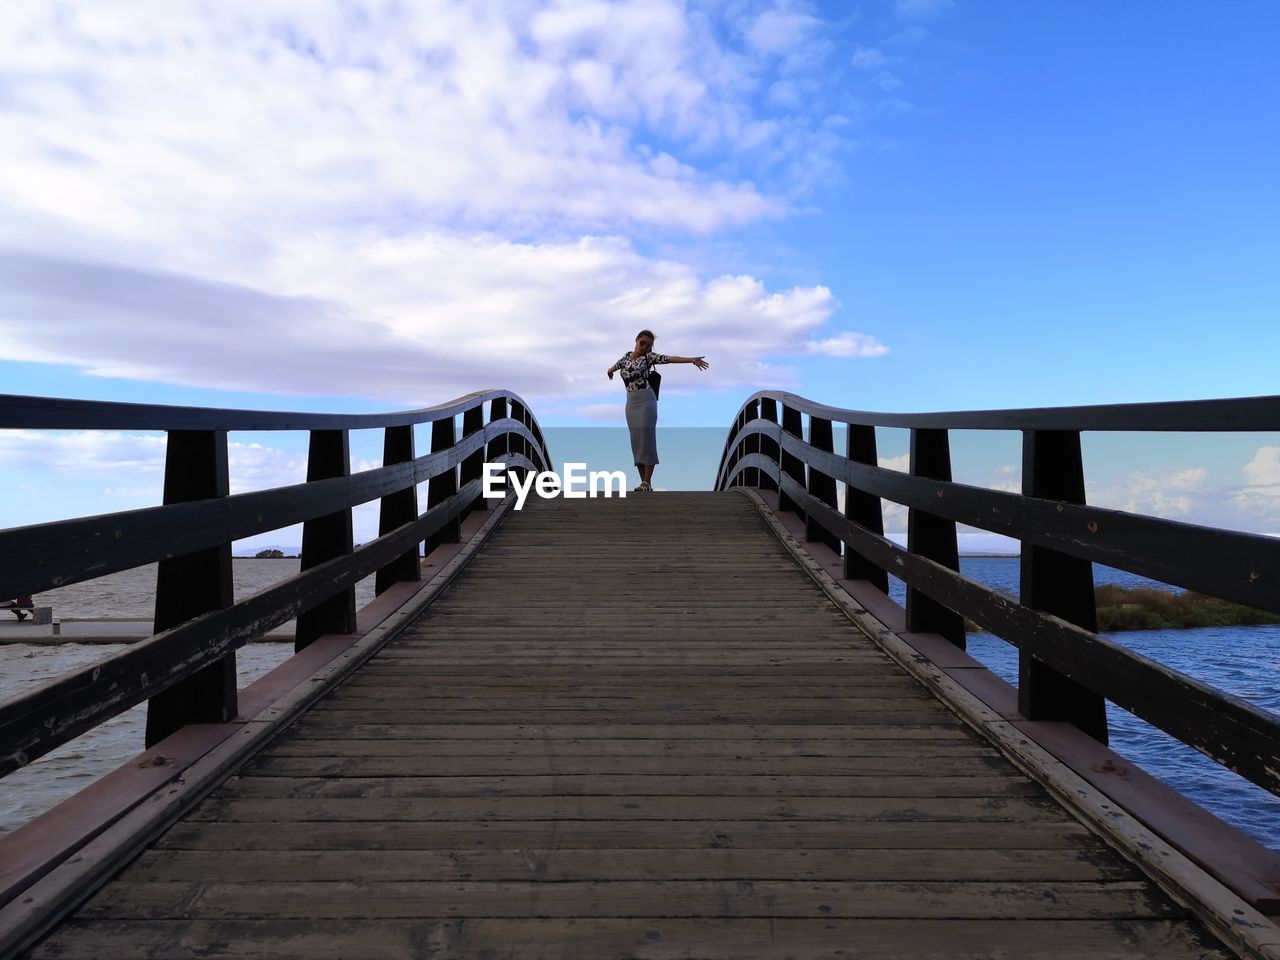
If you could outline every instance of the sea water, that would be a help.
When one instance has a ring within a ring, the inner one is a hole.
[[[1280,799],[1128,712],[1107,703],[1110,748],[1269,847],[1280,851]],[[1265,625],[1109,632],[1102,634],[1120,645],[1268,711],[1280,714],[1280,624]],[[967,652],[1007,682],[1017,685],[1018,649],[994,635],[984,632],[967,635]],[[1015,557],[961,557],[962,574],[1016,597],[1019,589],[1019,560]],[[1177,588],[1095,563],[1095,585],[1114,584],[1125,588],[1148,587],[1177,592]],[[894,578],[889,594],[900,604],[905,603],[905,587]]]

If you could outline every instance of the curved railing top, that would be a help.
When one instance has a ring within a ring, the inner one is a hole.
[[[874,414],[839,409],[784,392],[760,391],[743,404],[729,432],[717,477],[717,489],[748,485],[777,492],[779,508],[803,517],[806,540],[821,542],[843,556],[845,577],[887,592],[890,573],[906,583],[905,631],[939,636],[965,649],[965,617],[1020,649],[1019,711],[1028,718],[1065,720],[1106,742],[1106,700],[1130,711],[1273,793],[1280,793],[1280,716],[1140,655],[1099,634],[1092,563],[1100,563],[1258,609],[1280,613],[1274,575],[1280,561],[1280,539],[1086,505],[1081,433],[1089,430],[1164,431],[1259,431],[1280,428],[1280,397],[1069,408],[925,414]],[[968,428],[1022,431],[1022,493],[954,482],[948,431]],[[1014,538],[1022,545],[1018,601],[959,572],[958,523]],[[913,430],[909,472],[879,466],[875,427],[900,426]],[[906,549],[885,536],[882,499],[908,508]],[[832,423],[849,423],[847,452],[836,453]]]
[[[163,505],[0,530],[0,586],[7,596],[34,594],[158,561],[153,637],[0,705],[0,777],[144,699],[148,699],[148,746],[189,722],[223,722],[236,714],[236,682],[228,654],[273,627],[296,618],[295,647],[300,650],[324,634],[347,635],[356,631],[355,582],[374,575],[376,593],[421,577],[420,551],[459,539],[462,519],[473,509],[484,508],[483,464],[495,461],[521,471],[547,469],[546,445],[531,409],[511,390],[479,391],[424,409],[369,415],[304,414],[191,408],[0,396],[0,426],[33,429],[120,429],[167,431]],[[230,430],[310,430],[306,482],[231,495],[227,449]],[[230,562],[233,541],[302,523],[300,573],[237,601]],[[384,428],[383,465],[352,474],[349,431],[377,427]],[[351,509],[374,500],[379,502],[378,537],[355,545]],[[414,426],[431,423],[430,453],[416,455]],[[418,486],[427,483],[427,510],[418,512]],[[461,436],[453,418],[461,413]]]
[[[786,391],[764,390],[752,394],[742,408],[762,399],[771,399],[809,415],[845,424],[916,429],[1030,430],[1197,432],[1235,432],[1280,431],[1280,396],[1262,396],[1241,398],[1043,408],[907,413],[884,413],[854,410],[824,405]]]
[[[94,429],[279,431],[292,430],[358,430],[413,425],[460,414],[477,403],[499,398],[509,398],[524,405],[523,399],[509,390],[493,388],[473,392],[438,405],[412,410],[365,414],[342,414],[307,412],[266,411],[78,400],[44,397],[0,394],[0,429]]]

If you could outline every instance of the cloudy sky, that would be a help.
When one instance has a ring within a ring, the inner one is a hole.
[[[480,387],[507,386],[524,395],[547,426],[618,424],[621,389],[603,375],[641,326],[656,329],[661,352],[707,355],[711,369],[673,368],[663,387],[664,424],[722,428],[751,389],[780,386],[832,404],[879,410],[955,409],[1275,394],[1280,343],[1280,136],[1275,119],[1280,83],[1274,52],[1280,5],[1244,0],[1221,12],[1185,1],[1115,4],[957,0],[721,0],[524,0],[8,2],[0,6],[0,392],[281,409],[363,411],[432,404]],[[1249,529],[1280,530],[1280,439],[1186,437],[1086,446],[1095,502]],[[0,466],[19,495],[0,506],[0,526],[143,505],[158,497],[159,437],[0,434]],[[300,437],[234,437],[233,470],[240,489],[297,478],[304,460]],[[975,443],[970,481],[1016,485],[1016,437]],[[373,441],[356,447],[360,464],[377,463]]]

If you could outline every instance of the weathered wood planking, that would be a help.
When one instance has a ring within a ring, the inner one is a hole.
[[[441,957],[982,957],[1226,957],[1201,926],[899,670],[795,566],[746,500],[734,495],[658,494],[619,501],[532,501],[498,530],[483,552],[422,619],[205,800],[32,952],[32,956]]]
[[[200,957],[204,960],[280,960],[304,956],[310,960],[420,960],[424,957],[500,957],[507,960],[571,957],[616,960],[643,957],[655,960],[777,960],[780,956],[802,960],[901,960],[906,957],[928,960],[989,960],[994,956],[1033,960],[1087,957],[1091,960],[1130,960],[1135,957],[1196,957],[1202,960],[1224,960],[1231,955],[1207,945],[1178,920],[967,920],[889,919],[661,918],[639,918],[508,919],[462,918],[424,920],[364,919],[319,924],[311,919],[183,919],[142,923],[134,921],[74,921],[69,927],[82,935],[67,938],[63,960],[101,960],[100,944],[108,942],[130,957]]]

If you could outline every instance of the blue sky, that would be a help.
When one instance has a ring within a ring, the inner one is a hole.
[[[656,329],[661,352],[707,355],[712,369],[672,368],[663,386],[664,425],[721,429],[752,390],[773,385],[840,406],[900,412],[1274,394],[1280,343],[1280,72],[1274,56],[1280,5],[1246,0],[1231,4],[881,0],[853,5],[776,0],[433,3],[182,3],[122,10],[86,3],[6,6],[0,27],[0,392],[282,409],[365,411],[431,404],[483,386],[516,388],[548,427],[620,426],[621,389],[602,375],[642,325]],[[1280,438],[1085,438],[1093,502],[1262,532],[1280,531]],[[18,495],[0,506],[0,526],[145,505],[159,498],[155,438],[0,435],[0,468]],[[232,460],[240,490],[299,478],[301,436],[237,437]],[[957,473],[978,484],[1018,485],[1016,437],[957,437]],[[373,437],[355,443],[362,465],[378,461]],[[905,454],[903,438],[885,435],[886,460]]]

